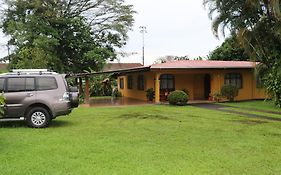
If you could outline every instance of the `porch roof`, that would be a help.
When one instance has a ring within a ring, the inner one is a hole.
[[[105,71],[97,72],[86,73],[72,74],[67,76],[72,77],[84,77],[93,75],[108,74],[115,74],[115,75],[127,73],[136,72],[143,72],[148,71],[150,70],[150,66],[140,66],[142,67],[137,67],[124,69],[114,70]]]
[[[201,60],[180,60],[178,61],[171,61],[164,63],[151,65],[150,69],[217,69],[236,68],[255,68],[258,63],[259,62],[243,61],[221,61]]]

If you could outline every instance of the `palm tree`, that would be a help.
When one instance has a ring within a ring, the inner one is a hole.
[[[281,73],[280,74],[281,60],[281,23],[280,0],[203,0],[203,4],[209,9],[209,16],[213,21],[212,28],[214,33],[218,38],[218,32],[221,28],[223,35],[226,28],[228,28],[232,35],[236,35],[239,42],[245,49],[251,58],[252,60],[262,62],[263,66],[258,68],[259,72],[263,72],[263,76],[265,80],[266,89],[273,95],[276,105],[281,107],[281,87],[280,79]],[[276,88],[276,82],[278,86]]]

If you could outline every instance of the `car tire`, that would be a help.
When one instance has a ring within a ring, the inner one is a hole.
[[[51,120],[51,118],[49,113],[45,108],[41,107],[33,107],[27,112],[26,119],[27,124],[29,127],[38,128],[43,128],[48,126]]]

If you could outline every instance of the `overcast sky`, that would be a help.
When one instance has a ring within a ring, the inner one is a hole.
[[[121,62],[142,62],[142,37],[140,33],[139,26],[146,26],[147,32],[145,35],[145,65],[152,64],[155,59],[167,55],[183,56],[187,55],[192,59],[201,56],[205,56],[223,42],[224,38],[220,36],[220,40],[214,37],[211,28],[211,21],[208,17],[208,13],[207,12],[202,4],[202,0],[175,0],[171,1],[155,0],[148,1],[146,0],[126,0],[127,4],[132,4],[137,12],[135,16],[135,21],[134,30],[129,33],[129,40],[126,47],[122,49],[128,53],[133,52],[138,52],[138,54],[127,58],[121,58]]]
[[[187,55],[192,59],[200,56],[204,57],[223,42],[224,38],[220,36],[220,40],[214,37],[211,28],[211,21],[208,17],[208,15],[202,4],[202,0],[175,0],[171,1],[155,0],[147,1],[149,0],[126,0],[127,4],[132,4],[137,12],[135,15],[135,24],[132,31],[129,32],[129,39],[126,46],[121,50],[130,53],[135,52],[139,53],[129,57],[119,59],[122,62],[137,62],[142,63],[142,36],[140,32],[139,26],[146,26],[147,32],[145,35],[145,65],[149,65],[153,63],[155,59],[168,55],[183,56]],[[7,43],[7,39],[3,38],[0,32],[0,50],[1,54],[0,57],[7,56],[7,50],[5,44]]]

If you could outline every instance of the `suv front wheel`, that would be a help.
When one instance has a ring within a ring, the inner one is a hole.
[[[27,112],[26,119],[27,124],[29,127],[38,128],[43,128],[48,126],[51,120],[49,112],[44,108],[42,107],[33,107]]]

